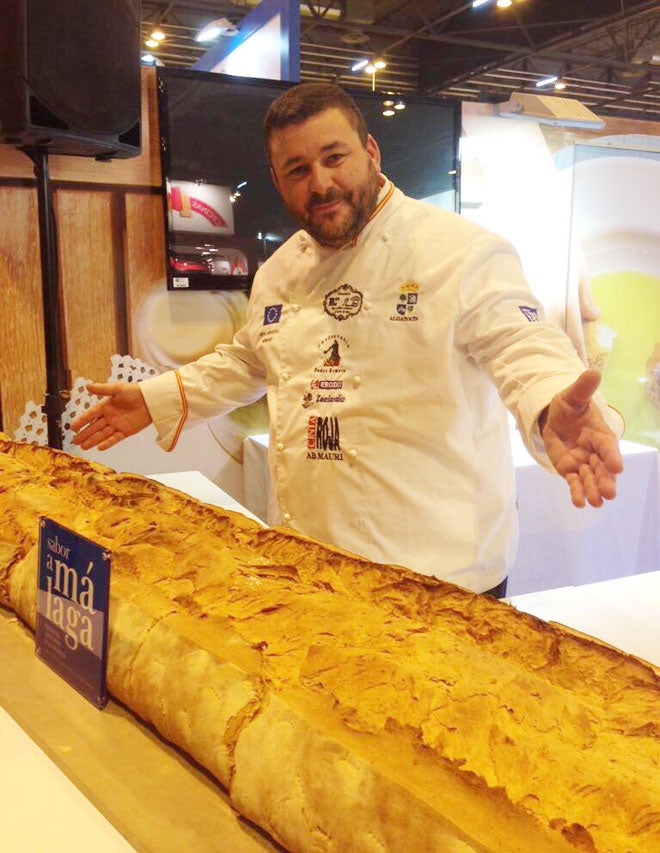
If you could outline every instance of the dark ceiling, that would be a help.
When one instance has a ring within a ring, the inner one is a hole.
[[[514,0],[510,8],[498,8],[493,0],[477,8],[460,0],[326,0],[319,3],[302,1],[301,6],[301,80],[331,79],[349,87],[372,87],[371,77],[350,70],[360,56],[383,57],[388,66],[375,77],[377,90],[455,97],[464,100],[504,100],[512,91],[534,91],[537,79],[554,73],[567,83],[565,91],[553,93],[576,99],[600,115],[660,120],[660,2],[632,0]],[[142,0],[143,37],[147,37],[157,24],[167,37],[155,54],[166,66],[190,67],[208,48],[193,41],[197,30],[214,18],[224,17],[236,25],[257,5],[257,0],[232,3],[225,0]]]

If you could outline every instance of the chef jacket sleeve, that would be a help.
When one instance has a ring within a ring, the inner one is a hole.
[[[249,334],[247,325],[238,331],[231,344],[219,344],[213,352],[191,363],[144,381],[139,384],[157,432],[157,442],[165,451],[173,450],[183,429],[197,422],[207,420],[258,400],[266,391],[266,370],[249,345]]]
[[[505,405],[515,417],[526,447],[543,467],[554,470],[546,454],[538,428],[538,416],[554,396],[574,382],[585,369],[568,336],[558,327],[546,321],[542,306],[532,294],[524,277],[517,254],[510,244],[492,235],[479,234],[474,240],[466,260],[459,285],[458,310],[455,342],[489,375]],[[598,393],[594,398],[601,409],[609,426],[618,437],[623,433],[623,420],[618,412],[607,405]]]

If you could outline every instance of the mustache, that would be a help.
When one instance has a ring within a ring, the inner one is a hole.
[[[351,196],[350,192],[342,192],[334,190],[330,190],[329,192],[322,196],[313,192],[306,206],[309,212],[316,207],[335,202],[339,200],[351,201]]]

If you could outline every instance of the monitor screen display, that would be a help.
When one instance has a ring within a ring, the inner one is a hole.
[[[258,268],[298,227],[289,217],[271,181],[262,139],[262,120],[271,101],[292,83],[178,69],[158,68],[158,103],[167,251],[168,288],[174,290],[248,289]],[[383,173],[406,194],[455,211],[458,207],[457,162],[460,121],[459,103],[408,96],[403,97],[351,91],[381,151]],[[393,116],[383,116],[385,100],[394,100]]]

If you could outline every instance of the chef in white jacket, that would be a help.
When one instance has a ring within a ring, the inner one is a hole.
[[[517,540],[514,475],[505,406],[513,413],[527,447],[544,466],[565,476],[575,505],[598,504],[615,496],[615,479],[622,466],[616,435],[621,433],[621,418],[597,397],[598,373],[585,370],[564,332],[544,321],[543,310],[526,285],[516,254],[507,242],[461,217],[405,196],[380,171],[380,152],[354,102],[336,85],[309,83],[290,88],[271,105],[264,126],[272,178],[288,211],[302,227],[258,269],[244,325],[233,340],[193,363],[134,385],[122,383],[89,386],[102,400],[72,424],[79,446],[105,449],[154,422],[162,448],[172,450],[185,426],[252,402],[266,393],[269,407],[271,490],[268,519],[379,562],[394,563],[480,591],[503,595]]]

